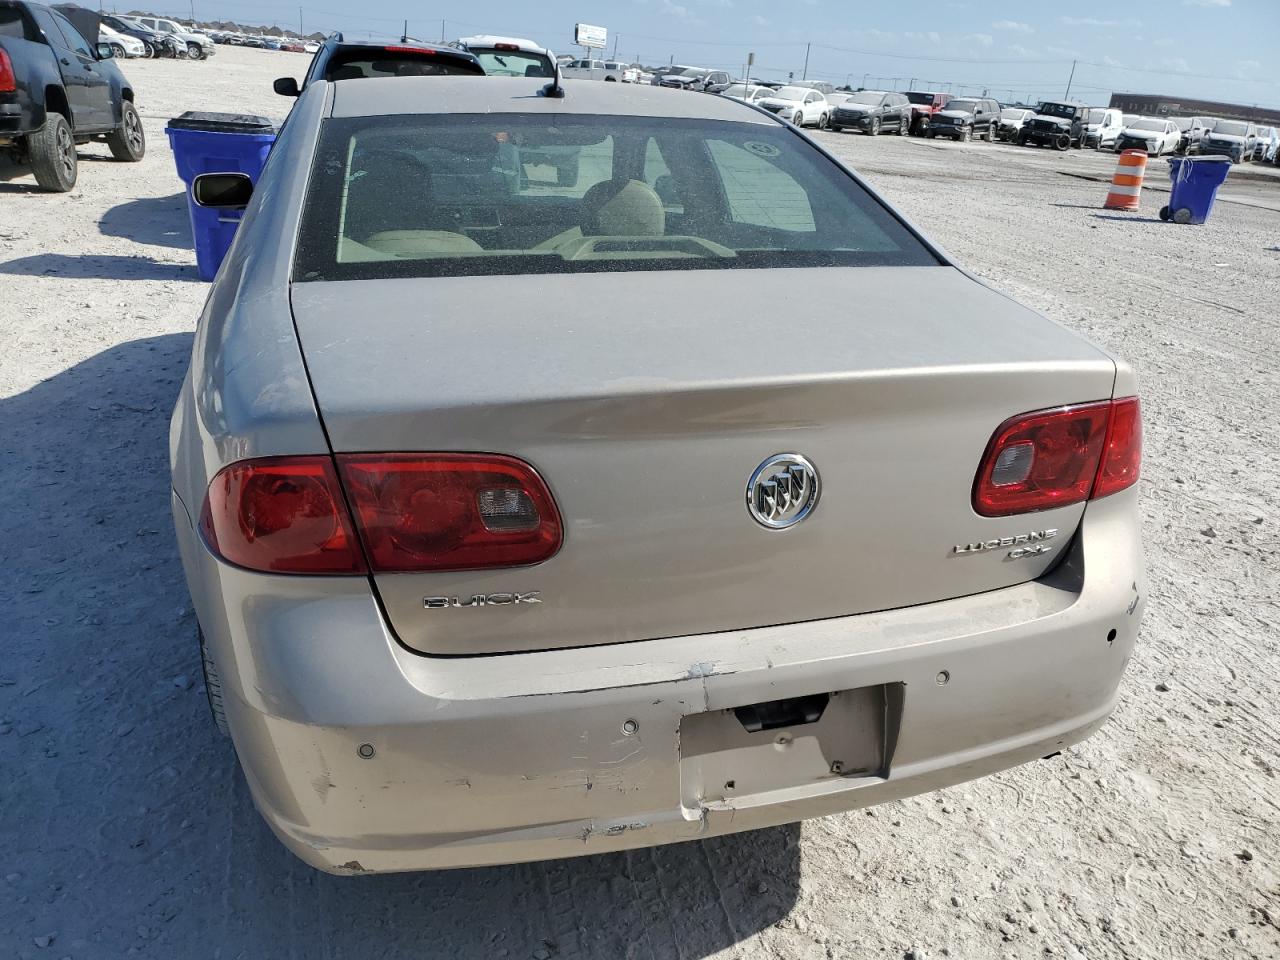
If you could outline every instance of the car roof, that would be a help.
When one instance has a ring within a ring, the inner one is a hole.
[[[502,113],[604,115],[716,120],[777,125],[777,119],[732,98],[708,96],[691,97],[685,91],[648,85],[606,84],[583,80],[564,80],[564,98],[539,97],[539,92],[549,84],[545,78],[440,76],[377,78],[333,85],[331,117],[347,117],[398,115]]]

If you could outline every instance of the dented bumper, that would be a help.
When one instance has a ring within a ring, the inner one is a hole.
[[[1093,733],[1109,715],[1136,637],[1145,591],[1134,489],[1091,504],[1062,564],[1046,579],[989,593],[887,612],[759,629],[549,652],[468,658],[432,658],[407,651],[390,634],[365,584],[330,581],[323,596],[308,597],[295,577],[264,593],[239,582],[262,578],[213,562],[194,539],[180,537],[188,575],[208,579],[200,594],[242,599],[198,611],[220,671],[232,734],[256,804],[279,838],[302,859],[326,871],[352,873],[470,866],[596,853],[762,827],[847,810],[954,784],[1052,753]],[[733,708],[836,692],[818,721],[749,731]],[[956,562],[1012,562],[999,555],[957,558]]]

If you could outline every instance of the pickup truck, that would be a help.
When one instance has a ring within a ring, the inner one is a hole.
[[[75,186],[78,168],[76,146],[95,140],[106,142],[115,160],[140,162],[146,149],[142,124],[134,104],[134,90],[113,62],[110,44],[89,42],[67,17],[46,5],[25,0],[0,0],[0,153],[21,167],[29,166],[40,188],[65,193]]]

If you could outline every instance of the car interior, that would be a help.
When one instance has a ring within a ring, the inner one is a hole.
[[[795,142],[789,131],[753,125],[654,122],[636,118],[584,118],[550,127],[544,119],[447,116],[406,126],[404,118],[335,119],[323,138],[317,170],[344,171],[338,190],[327,176],[314,179],[306,232],[329,236],[327,258],[338,264],[401,260],[459,260],[473,258],[583,260],[730,259],[757,252],[871,252],[890,254],[919,247],[905,230],[821,154]]]

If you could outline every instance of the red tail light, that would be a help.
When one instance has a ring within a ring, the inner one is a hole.
[[[13,70],[11,60],[4,50],[0,48],[0,93],[11,93],[16,92],[17,87],[15,74]]]
[[[245,568],[266,572],[320,574],[361,574],[366,570],[331,459],[325,455],[248,460],[230,465],[216,475],[208,490],[201,521],[203,533],[211,549],[225,560]]]
[[[213,552],[232,564],[264,572],[330,575],[399,572],[496,568],[537,563],[554,555],[562,543],[561,519],[549,489],[531,466],[517,459],[495,455],[349,454],[336,457],[341,481],[330,456],[307,456],[255,459],[232,464],[216,474],[207,495],[200,525]],[[354,524],[343,495],[343,484],[355,514]]]
[[[519,51],[520,47],[516,44],[498,42],[494,44],[494,48],[500,50],[515,51]]]
[[[337,457],[342,479],[350,498],[366,553],[374,572],[463,570],[528,565],[544,561],[556,553],[562,542],[562,524],[550,491],[532,467],[522,461],[505,456],[465,454],[344,454]]]
[[[981,516],[996,517],[1037,511],[1078,503],[1090,498],[1109,495],[1132,485],[1137,480],[1141,453],[1141,423],[1137,397],[1036,411],[1009,419],[997,429],[982,460],[974,486],[973,507]]]
[[[1142,428],[1140,402],[1136,396],[1113,401],[1111,418],[1102,459],[1092,497],[1098,499],[1128,488],[1139,480],[1142,450]]]

